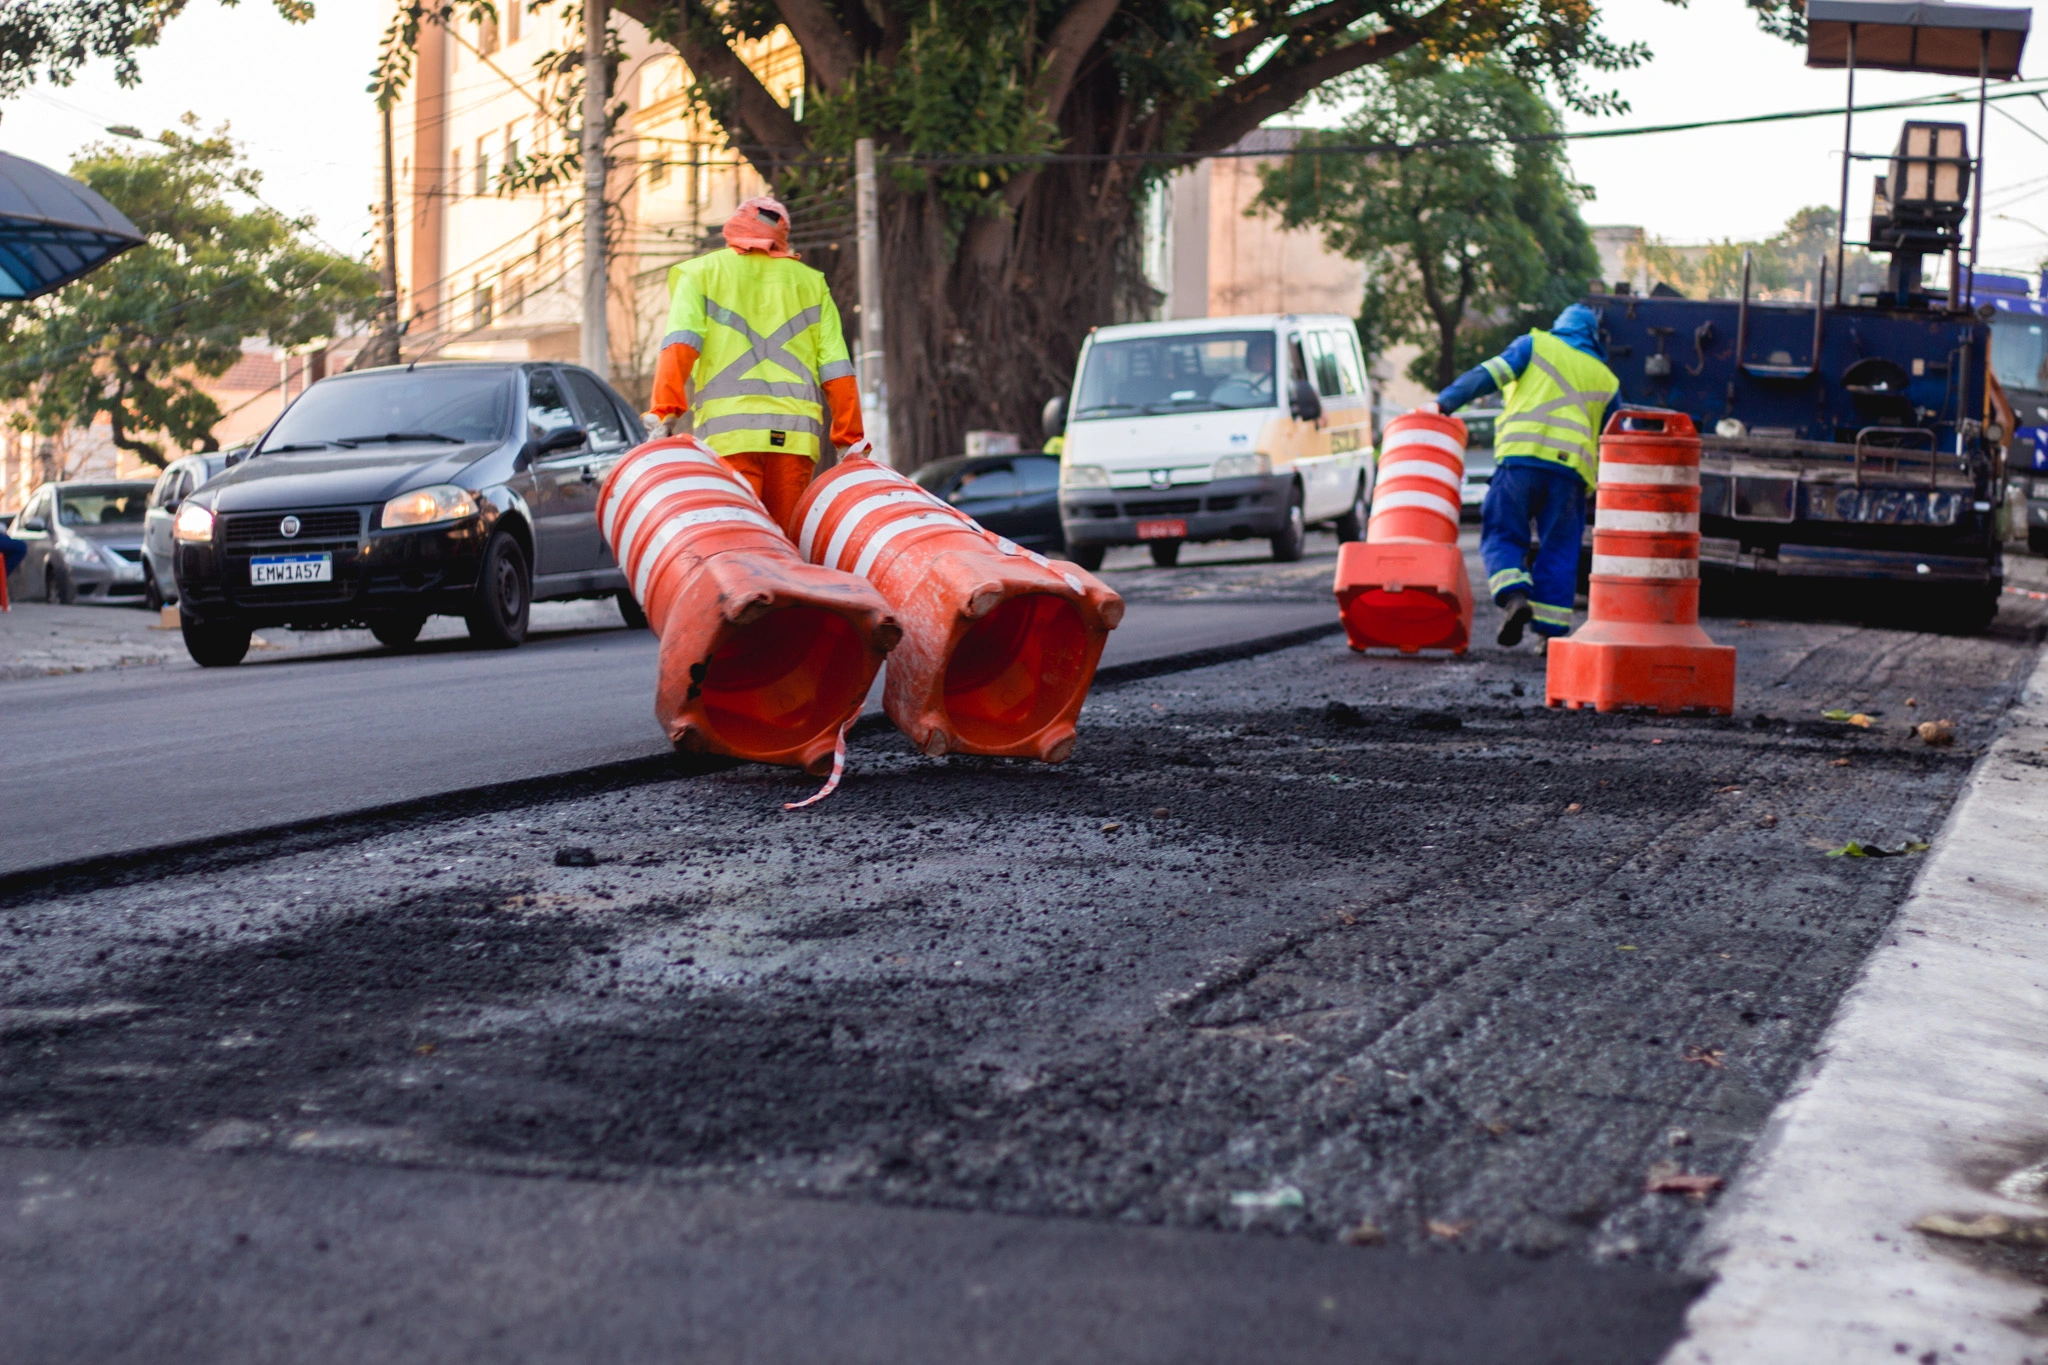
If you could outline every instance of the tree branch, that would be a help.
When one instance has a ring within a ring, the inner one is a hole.
[[[1042,70],[1044,108],[1047,118],[1057,122],[1061,109],[1072,90],[1083,60],[1099,38],[1118,8],[1120,0],[1081,0],[1057,24],[1047,43],[1045,64]]]
[[[801,49],[807,74],[815,77],[826,92],[837,92],[858,66],[859,58],[854,41],[820,0],[774,0],[775,7]]]
[[[1248,26],[1229,35],[1212,50],[1226,70],[1232,70],[1260,46],[1279,34],[1300,34],[1303,30],[1326,26],[1341,28],[1365,16],[1369,8],[1365,0],[1331,0],[1287,21],[1268,21]]]
[[[760,149],[798,149],[804,145],[802,131],[791,111],[781,105],[723,39],[707,40],[703,29],[692,26],[686,18],[677,24],[674,0],[619,0],[615,8],[670,41],[696,79],[728,85],[733,92],[736,116]],[[756,160],[743,146],[742,154]]]

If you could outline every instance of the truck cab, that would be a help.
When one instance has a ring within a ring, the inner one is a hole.
[[[1059,508],[1068,553],[1085,567],[1096,568],[1110,546],[1147,544],[1156,564],[1172,565],[1185,542],[1265,538],[1280,562],[1300,559],[1309,525],[1330,524],[1345,541],[1362,538],[1373,480],[1370,388],[1352,320],[1338,315],[1253,315],[1114,325],[1093,330],[1080,353],[1071,399],[1054,399],[1047,407],[1047,436],[1064,436]]]
[[[2023,521],[2024,536],[2032,553],[2048,555],[2048,279],[2030,296],[2027,279],[2021,277],[1983,273],[1974,276],[1972,297],[1979,309],[1990,308],[1991,370],[2012,412],[2013,429],[2005,452],[2009,492],[2007,505],[2016,522]],[[2018,539],[2022,525],[2012,525],[2009,535]]]

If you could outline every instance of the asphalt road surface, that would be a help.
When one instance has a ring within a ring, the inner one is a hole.
[[[338,827],[323,839],[200,851],[0,896],[0,1271],[19,1360],[441,1359],[1654,1361],[1696,1288],[1679,1271],[1708,1202],[1645,1189],[1653,1172],[1731,1176],[1912,880],[1916,857],[1827,857],[1852,839],[1892,850],[1930,838],[2033,661],[2044,605],[2016,598],[1993,635],[1968,639],[1824,620],[1711,620],[1741,652],[1738,716],[1687,720],[1545,710],[1540,657],[1482,647],[1458,662],[1359,658],[1332,640],[1098,689],[1067,765],[919,756],[890,733],[860,739],[841,792],[799,814],[780,809],[808,780],[751,766]],[[1311,599],[1321,586],[1254,565],[1142,576],[1132,601]],[[1954,719],[1955,747],[1923,746],[1911,722]],[[564,848],[592,849],[597,866],[559,866]],[[1870,716],[1868,729],[1822,718],[1837,707]]]

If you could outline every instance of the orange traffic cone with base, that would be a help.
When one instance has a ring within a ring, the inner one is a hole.
[[[1610,711],[1624,707],[1652,707],[1662,715],[1697,709],[1723,715],[1734,711],[1736,649],[1714,644],[1699,625],[1699,437],[1688,415],[1665,410],[1623,410],[1611,419],[1601,439],[1588,620],[1572,635],[1551,641],[1547,650],[1547,698],[1549,705]]]
[[[855,454],[816,478],[795,511],[793,528],[799,549],[812,563],[854,573],[879,588],[904,628],[903,641],[890,656],[883,701],[888,715],[921,751],[933,756],[956,752],[1062,761],[1073,752],[1077,720],[1110,630],[1121,621],[1123,599],[1086,571],[1067,563],[1054,563],[988,531],[900,474]]]
[[[1390,648],[1408,654],[1435,648],[1462,655],[1468,647],[1473,616],[1472,592],[1458,537],[1466,430],[1458,418],[1434,411],[1434,404],[1392,420],[1385,433],[1366,540],[1341,545],[1334,588],[1351,649]]]
[[[886,601],[867,581],[806,563],[746,483],[712,453],[688,437],[650,441],[619,462],[599,492],[598,522],[661,644],[655,715],[678,749],[803,768],[816,776],[834,771],[846,728],[858,714],[881,664],[902,633]]]

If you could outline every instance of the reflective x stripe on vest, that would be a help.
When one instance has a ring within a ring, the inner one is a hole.
[[[782,452],[817,458],[828,431],[823,382],[854,374],[836,310],[821,273],[793,260],[721,250],[674,267],[670,275],[671,307],[665,344],[687,344],[700,352],[691,376],[692,433],[719,453]]]
[[[1531,331],[1532,353],[1528,368],[1506,390],[1505,408],[1496,425],[1495,458],[1533,458],[1561,464],[1577,472],[1590,489],[1597,483],[1599,425],[1606,406],[1618,392],[1618,379],[1603,362],[1574,348],[1544,330]]]

